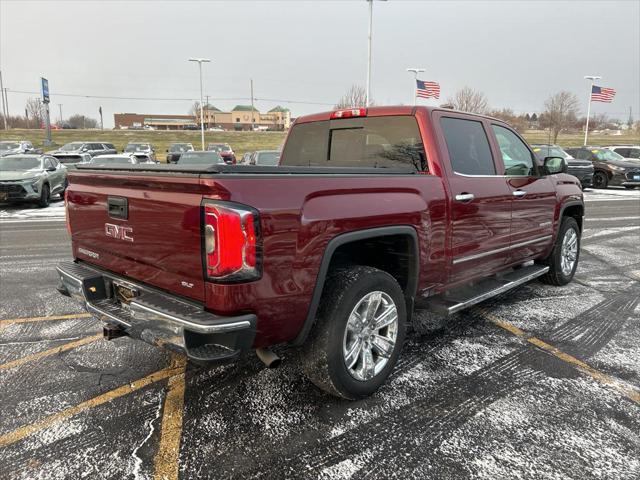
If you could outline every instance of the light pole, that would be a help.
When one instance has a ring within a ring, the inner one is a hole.
[[[366,87],[366,91],[365,106],[368,107],[370,102],[371,74],[372,47],[372,32],[373,10],[373,0],[367,0],[369,8],[368,38],[367,68]],[[387,0],[380,0],[385,1]]]
[[[413,72],[414,74],[414,81],[412,89],[413,103],[415,105],[416,105],[417,97],[416,93],[417,83],[417,77],[418,73],[422,72],[426,72],[424,68],[413,67],[415,68],[407,68],[406,71],[409,72]]]
[[[60,122],[60,126],[61,126],[63,122],[62,111],[62,105],[64,104],[58,104],[59,108]]]
[[[588,92],[588,105],[586,121],[585,129],[584,146],[588,145],[587,144],[588,138],[588,130],[590,113],[591,99],[592,92],[594,81],[603,78],[600,76],[585,76],[583,79],[591,81]]]
[[[202,63],[207,63],[211,61],[209,59],[199,58],[190,58],[189,61],[193,62],[197,62],[199,66],[200,88],[200,109],[201,131],[201,138],[202,150],[205,151],[204,134],[204,117],[203,113],[204,109],[203,102],[203,91],[202,68]]]

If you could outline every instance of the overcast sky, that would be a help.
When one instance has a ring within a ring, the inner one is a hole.
[[[39,77],[49,78],[53,122],[58,121],[58,103],[62,104],[64,118],[76,112],[96,117],[99,105],[104,109],[105,126],[113,126],[113,112],[162,113],[186,113],[199,94],[197,65],[186,61],[190,57],[207,57],[213,62],[204,66],[204,92],[212,97],[211,103],[224,110],[249,101],[249,78],[254,78],[256,105],[262,111],[279,104],[289,107],[294,115],[329,109],[352,83],[365,85],[368,11],[365,0],[343,1],[44,1],[40,2],[0,0],[0,67],[12,114],[23,114],[26,99],[39,89]],[[601,85],[615,88],[618,94],[612,104],[595,104],[591,110],[626,120],[631,106],[636,119],[640,118],[640,1],[387,1],[374,3],[372,96],[377,104],[410,103],[413,84],[405,67],[427,67],[423,79],[440,81],[443,101],[466,84],[485,93],[493,107],[508,107],[518,112],[540,111],[547,96],[560,90],[573,91],[585,109],[588,89],[583,75],[602,75]],[[96,99],[65,96],[61,94],[158,98],[163,100]],[[425,104],[436,104],[435,100],[419,100]]]

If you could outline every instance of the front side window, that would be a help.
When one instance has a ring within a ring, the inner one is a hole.
[[[383,168],[408,168],[415,171],[426,171],[426,158],[419,129],[415,118],[411,116],[385,116],[383,117],[367,117],[348,119],[340,119],[299,124],[293,127],[281,156],[280,165],[287,166],[354,167]]]
[[[533,176],[536,174],[532,154],[522,140],[510,130],[504,127],[497,125],[491,125],[499,145],[505,169],[505,175],[510,176]]]
[[[445,138],[453,170],[457,173],[467,175],[497,175],[487,136],[482,123],[478,121],[448,117],[442,117],[441,125]]]

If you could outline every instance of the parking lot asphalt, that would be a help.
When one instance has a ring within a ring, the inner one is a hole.
[[[0,478],[51,479],[86,478],[464,478],[640,479],[640,191],[609,190],[585,192],[587,214],[578,273],[570,285],[560,288],[533,282],[440,323],[419,312],[416,328],[408,335],[400,361],[391,379],[371,398],[356,402],[342,401],[321,393],[299,372],[296,350],[282,348],[283,366],[268,371],[253,355],[235,364],[208,368],[194,366],[162,350],[127,338],[102,340],[100,324],[84,313],[77,303],[56,293],[55,264],[71,257],[64,221],[57,215],[22,214],[23,207],[0,207]]]

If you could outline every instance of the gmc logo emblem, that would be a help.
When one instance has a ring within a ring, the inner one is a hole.
[[[105,234],[106,236],[126,241],[132,242],[134,241],[132,236],[133,228],[120,225],[105,223]]]

